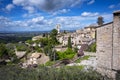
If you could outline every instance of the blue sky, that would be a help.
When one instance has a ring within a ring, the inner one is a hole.
[[[0,31],[45,31],[53,29],[58,24],[60,24],[62,30],[73,30],[80,29],[87,26],[91,25],[95,25],[98,16],[103,16],[104,18],[105,23],[112,21],[112,13],[116,10],[120,10],[120,0],[0,0]]]

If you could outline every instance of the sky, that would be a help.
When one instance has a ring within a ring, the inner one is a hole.
[[[47,31],[51,30],[55,28],[57,24],[59,24],[61,25],[60,29],[63,30],[72,30],[81,29],[87,26],[92,25],[96,25],[97,20],[98,16],[102,16],[104,19],[104,21],[105,23],[110,22],[113,20],[113,16],[112,13],[117,10],[120,10],[120,0],[0,0],[0,31],[39,31]]]

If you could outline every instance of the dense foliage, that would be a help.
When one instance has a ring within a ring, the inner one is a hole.
[[[81,70],[81,67],[73,66],[75,67],[70,67],[54,68],[50,68],[42,66],[38,68],[34,69],[21,69],[20,67],[14,66],[4,66],[6,67],[1,67],[0,70],[0,80],[111,80],[106,77],[101,76],[100,74],[92,70],[85,71]]]
[[[4,57],[8,56],[8,50],[6,48],[5,44],[2,44],[1,42],[0,47],[0,58],[6,58]]]
[[[2,64],[3,66],[2,62],[5,62],[9,64],[9,63],[13,64],[11,63],[17,63],[18,60],[16,54],[15,56],[14,46],[13,45],[15,44],[9,44],[11,43],[4,45],[6,44],[1,43],[0,46],[0,60],[2,60],[0,66]],[[11,61],[7,62],[6,61],[4,61],[9,59]],[[4,65],[5,65],[5,64],[4,63]]]
[[[59,57],[59,59],[72,59],[74,56],[75,55],[75,51],[74,51],[70,48],[69,47],[66,51],[62,52],[57,52],[57,53]]]
[[[16,43],[16,47],[17,51],[26,51],[28,48],[26,44],[22,43],[18,43],[17,45]]]
[[[56,37],[57,37],[57,35],[58,31],[55,29],[53,29],[50,33],[50,43],[54,45],[58,44],[59,43]]]
[[[91,52],[96,52],[96,42],[92,44],[91,44],[86,51]]]
[[[71,37],[70,35],[68,38],[68,48],[72,48]]]
[[[20,41],[25,41],[32,38],[33,37],[25,37],[13,36],[4,36],[0,37],[0,43],[16,43]]]

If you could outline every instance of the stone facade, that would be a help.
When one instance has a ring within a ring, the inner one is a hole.
[[[114,14],[114,20],[113,24],[114,28],[113,27],[114,31],[113,38],[113,44],[114,42],[113,47],[113,54],[114,52],[113,59],[113,69],[118,70],[120,70],[120,11],[112,13]]]
[[[116,74],[120,69],[120,11],[116,11],[118,12],[114,12],[113,15],[114,19],[113,22],[108,23],[98,27],[97,30],[97,57],[98,61],[97,68],[98,66],[97,70],[103,74],[109,76],[107,77],[111,77],[115,79],[116,78]]]
[[[84,29],[76,30],[77,31],[73,33],[69,33],[61,35],[61,37],[59,34],[57,38],[60,43],[62,43],[63,46],[66,46],[68,43],[68,37],[71,36],[72,47],[73,46],[84,44],[88,44],[93,40],[95,39],[95,35],[97,26],[90,26],[86,27]]]

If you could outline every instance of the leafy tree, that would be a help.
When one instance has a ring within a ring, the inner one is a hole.
[[[48,40],[50,39],[46,38],[42,38],[36,41],[40,42],[42,47],[46,46],[47,44],[48,46]]]
[[[56,45],[57,43],[58,45],[58,41],[56,37],[57,37],[57,35],[58,31],[55,29],[53,29],[50,33],[50,44]]]
[[[97,20],[98,25],[103,25],[104,21],[103,22],[103,17],[99,16],[101,17],[98,17],[98,22]]]
[[[66,51],[62,52],[57,52],[57,53],[59,57],[59,59],[69,59],[73,58],[76,52],[74,51],[70,48],[69,47]]]
[[[70,35],[68,38],[68,48],[72,48],[71,37]]]
[[[16,47],[18,51],[26,51],[28,47],[26,47],[28,46],[22,43],[18,43],[20,44],[16,44]]]
[[[38,46],[36,46],[34,47],[35,51],[39,52],[43,52],[41,48]]]
[[[58,31],[55,29],[53,29],[50,33],[50,37],[54,37],[55,36],[56,38]]]
[[[86,51],[91,52],[96,52],[96,42],[92,44],[91,44]]]
[[[15,57],[15,46],[14,48],[15,44],[11,43],[7,43],[9,44],[6,44],[6,48],[8,51],[8,55],[11,57]]]
[[[25,41],[30,44],[33,44],[33,42],[34,41],[30,40]]]
[[[8,56],[8,50],[6,48],[5,44],[2,44],[1,42],[0,47],[0,58],[4,59],[5,58]]]

